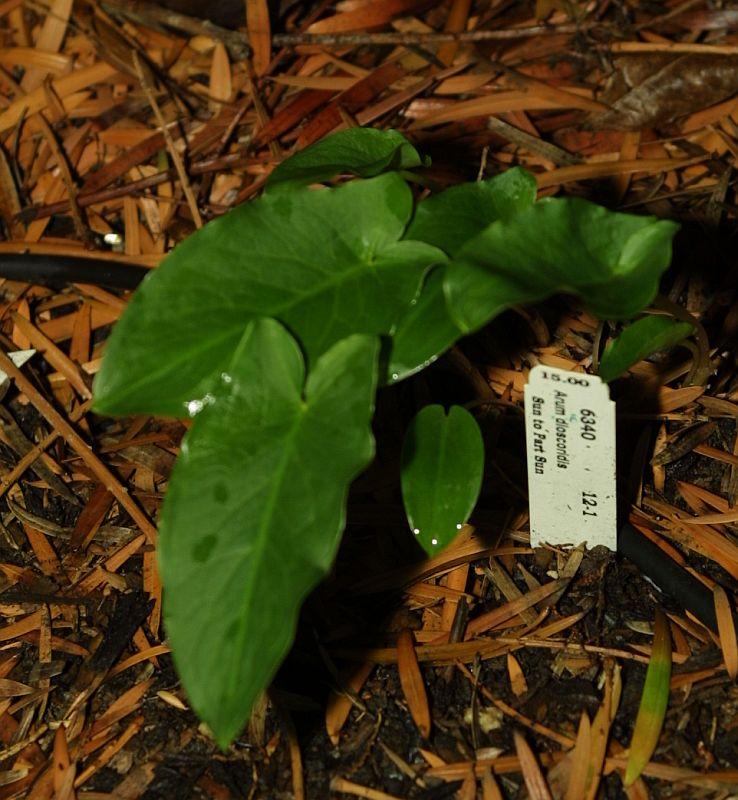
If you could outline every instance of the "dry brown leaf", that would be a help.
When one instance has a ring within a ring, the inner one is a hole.
[[[482,800],[503,800],[503,796],[490,768],[485,766],[481,779],[482,789]]]
[[[476,781],[474,769],[470,768],[455,796],[456,800],[476,800]]]
[[[257,76],[265,75],[268,71],[271,59],[271,29],[269,11],[269,4],[267,0],[245,0],[247,29],[253,53],[252,55],[254,71]]]
[[[444,28],[444,32],[459,32],[465,30],[471,7],[471,0],[453,0],[450,8],[448,14]],[[437,52],[437,58],[442,64],[450,65],[453,61],[458,49],[458,44],[454,42],[447,42],[440,45]]]
[[[42,27],[35,44],[35,48],[42,53],[56,53],[60,50],[67,28],[74,0],[53,0],[48,10]],[[41,64],[28,69],[21,81],[21,87],[24,92],[29,92],[41,85],[48,72]]]
[[[344,33],[354,31],[366,31],[380,28],[396,16],[410,13],[431,5],[430,0],[382,0],[365,4],[354,10],[347,11],[330,16],[312,24],[307,29],[309,33]]]
[[[20,682],[4,678],[0,678],[0,699],[4,699],[12,697],[21,696],[32,694],[35,690],[34,688]]]
[[[736,635],[732,605],[724,589],[717,584],[712,588],[720,642],[726,669],[731,679],[735,680],[738,675],[738,641]]]
[[[326,705],[325,716],[326,731],[334,746],[338,745],[340,732],[354,704],[350,696],[345,692],[338,692],[334,690],[330,694]],[[352,670],[350,674],[345,678],[344,683],[347,688],[355,694],[359,693],[374,667],[373,663],[367,662]]]
[[[515,747],[520,762],[520,766],[527,789],[530,800],[553,800],[549,787],[534,753],[527,742],[524,736],[519,730],[514,729],[514,737]]]
[[[431,725],[431,717],[424,680],[419,666],[412,634],[409,630],[406,629],[400,632],[397,642],[398,666],[401,686],[412,717],[422,737],[427,739],[430,735]]]
[[[543,600],[555,592],[565,587],[569,583],[565,578],[542,585],[539,589],[534,589],[521,597],[483,614],[468,623],[465,639],[469,640],[488,630],[517,615],[524,610]]]
[[[523,672],[516,658],[511,653],[507,653],[507,667],[511,685],[511,689],[516,696],[520,697],[528,691],[528,686]]]
[[[584,800],[593,800],[597,796],[606,756],[613,710],[613,690],[612,661],[607,661],[605,668],[605,684],[603,700],[590,727],[590,744],[586,778]]]
[[[657,54],[630,56],[618,60],[622,79],[629,90],[613,104],[611,110],[592,119],[592,125],[598,128],[614,128],[620,130],[633,130],[646,129],[716,104],[738,91],[738,56],[690,53],[675,58],[671,55]]]
[[[579,800],[585,796],[590,759],[591,741],[591,725],[589,717],[586,712],[582,711],[580,719],[575,747],[568,756],[569,760],[569,778],[566,791],[565,800]]]
[[[227,51],[224,45],[220,42],[216,42],[212,57],[209,88],[211,98],[217,103],[214,103],[214,111],[218,108],[220,103],[226,103],[230,102],[233,91],[232,86],[232,80],[231,67]]]

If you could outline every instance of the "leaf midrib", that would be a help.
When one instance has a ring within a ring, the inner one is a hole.
[[[284,439],[281,440],[282,456],[275,474],[274,484],[263,506],[261,521],[256,537],[251,562],[253,564],[262,559],[268,543],[268,530],[273,516],[273,512],[282,488],[283,483],[288,471],[287,466],[293,456],[293,452],[298,433],[306,414],[307,409],[304,404],[299,404],[296,408],[294,422]],[[247,585],[238,619],[242,622],[234,648],[234,653],[239,654],[243,652],[247,627],[243,622],[247,619],[254,595],[256,581],[252,579]],[[234,668],[230,671],[231,678],[228,683],[227,692],[230,697],[234,694],[240,675],[240,671]]]

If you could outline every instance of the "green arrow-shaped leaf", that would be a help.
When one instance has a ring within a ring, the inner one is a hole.
[[[468,241],[498,219],[508,219],[530,207],[536,199],[536,179],[524,169],[516,167],[488,180],[456,186],[428,198],[419,203],[406,235],[408,239],[424,241],[437,247],[452,257]],[[413,301],[399,322],[394,333],[389,372],[392,381],[400,380],[424,368],[465,334],[450,313],[443,288],[445,268],[442,264],[429,276],[419,297]]]
[[[364,178],[373,177],[388,170],[410,169],[421,165],[422,161],[418,153],[403,135],[394,130],[382,130],[370,128],[354,127],[325,137],[316,143],[292,155],[275,168],[267,180],[267,191],[272,190],[276,187],[322,182],[342,173],[351,173]]]
[[[311,362],[342,337],[357,333],[373,335],[390,333],[419,287],[428,265],[444,260],[444,255],[428,244],[400,240],[412,210],[412,195],[407,185],[395,172],[372,179],[348,183],[336,189],[282,191],[241,206],[207,225],[180,244],[158,269],[144,280],[112,334],[95,385],[95,409],[103,413],[153,413],[183,417],[206,396],[213,378],[223,370],[251,318],[259,315],[280,318],[297,337]]]
[[[691,334],[695,330],[691,324],[678,321],[670,317],[661,315],[652,315],[643,318],[626,327],[606,348],[602,356],[598,372],[599,376],[606,382],[612,381],[633,365],[653,354],[673,346]]]
[[[415,417],[408,428],[403,446],[401,479],[403,500],[410,527],[427,553],[432,554],[449,543],[471,514],[480,492],[484,467],[484,446],[480,430],[474,417],[461,406],[452,406],[448,415],[440,404],[424,407]]]
[[[431,196],[419,203],[407,233],[407,238],[428,242],[443,250],[449,255],[455,255],[467,241],[477,235],[495,221],[501,219],[510,219],[530,207],[536,199],[537,187],[534,176],[522,168],[516,167],[490,179],[458,185]]]
[[[245,723],[255,698],[265,689],[292,642],[300,603],[331,565],[344,523],[344,508],[349,483],[373,456],[373,440],[370,429],[377,372],[378,340],[364,336],[352,336],[335,345],[318,359],[305,384],[303,360],[297,342],[273,319],[251,322],[230,362],[187,435],[173,473],[163,509],[159,540],[161,573],[165,587],[164,618],[177,668],[194,709],[209,724],[221,746],[226,746]]]
[[[671,260],[671,241],[678,227],[674,222],[613,212],[578,198],[546,198],[519,214],[492,224],[461,248],[446,269],[445,289],[451,312],[458,325],[466,332],[478,329],[503,310],[511,306],[539,301],[558,291],[581,295],[593,313],[603,318],[627,318],[641,311],[656,295],[659,279]]]

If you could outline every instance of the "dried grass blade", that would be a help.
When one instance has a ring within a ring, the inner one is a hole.
[[[428,739],[431,728],[431,716],[424,681],[419,665],[411,632],[406,629],[401,632],[397,639],[398,669],[403,693],[407,701],[411,715],[423,737]]]
[[[553,800],[551,792],[534,753],[519,730],[514,730],[514,736],[515,746],[524,780],[531,800]]]
[[[529,592],[520,598],[490,611],[471,621],[467,626],[466,639],[470,639],[519,614],[565,586],[569,581],[560,579],[548,583]]]
[[[735,680],[738,675],[738,643],[731,604],[726,592],[720,585],[714,585],[713,590],[713,596],[718,627],[719,638],[726,669],[731,679]]]
[[[631,742],[624,779],[624,785],[629,786],[638,778],[649,761],[656,747],[663,724],[669,697],[672,660],[671,634],[668,620],[661,610],[656,610],[652,655],[648,666],[642,695]]]

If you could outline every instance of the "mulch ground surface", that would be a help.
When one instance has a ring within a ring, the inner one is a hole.
[[[160,616],[161,589],[155,567],[155,523],[185,426],[157,418],[107,419],[90,414],[91,386],[109,333],[130,295],[74,279],[54,283],[0,280],[0,344],[5,352],[33,347],[38,354],[9,382],[0,406],[0,800],[182,798],[385,798],[564,798],[581,761],[589,772],[585,798],[724,798],[738,794],[738,692],[726,669],[735,651],[735,630],[709,631],[673,599],[660,594],[626,558],[607,552],[529,548],[522,396],[527,373],[537,363],[586,372],[617,327],[598,322],[570,297],[506,313],[421,374],[381,393],[376,420],[377,460],[352,489],[347,533],[333,574],[306,602],[294,648],[243,735],[224,754],[190,710],[172,665]],[[433,163],[420,173],[436,189],[522,165],[535,174],[541,195],[576,194],[614,208],[679,220],[683,224],[661,295],[697,326],[696,344],[639,363],[613,387],[619,414],[620,477],[634,527],[709,587],[723,586],[732,604],[738,584],[738,384],[736,357],[735,169],[738,151],[738,10],[720,2],[381,0],[133,3],[120,0],[5,0],[0,3],[0,263],[18,253],[105,260],[152,268],[197,226],[258,194],[271,170],[287,155],[342,127],[364,125],[400,129]],[[397,485],[403,430],[418,408],[430,401],[462,403],[474,411],[486,437],[488,460],[483,493],[474,517],[447,551],[424,561],[407,529]],[[661,739],[641,778],[625,789],[622,778],[651,650],[656,609],[668,613],[673,649],[672,689]],[[423,689],[433,717],[424,737],[416,723]],[[690,524],[691,515],[715,515],[710,525]],[[561,588],[542,596],[541,587],[556,579]]]

